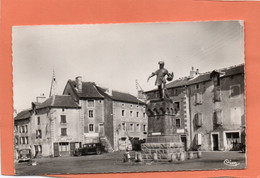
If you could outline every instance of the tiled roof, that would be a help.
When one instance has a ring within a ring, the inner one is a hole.
[[[167,88],[179,87],[184,86],[190,85],[202,82],[211,80],[210,76],[213,71],[212,70],[211,72],[202,73],[195,77],[191,79],[187,77],[186,77],[179,79],[176,80],[172,82],[167,84],[166,87]],[[225,77],[238,74],[243,74],[244,72],[244,64],[239,64],[241,65],[234,66],[227,68],[220,69],[218,70],[214,70],[215,72],[219,72],[224,74],[220,76],[223,77]],[[158,90],[157,89],[156,87],[156,89],[148,91],[146,93],[150,92]]]
[[[48,107],[57,108],[80,108],[80,106],[78,106],[78,104],[74,101],[72,97],[68,95],[54,95],[52,96],[46,100],[38,107],[36,108],[39,109]]]
[[[76,83],[75,81],[69,80],[68,82],[71,86],[75,93],[76,93],[78,97],[83,98],[103,98],[105,97],[101,95],[97,89],[95,83],[91,82],[82,82],[82,92],[79,92],[75,89]]]
[[[19,112],[15,118],[14,119],[14,120],[18,120],[27,119],[31,117],[32,113],[30,109],[29,109],[27,110],[26,110]]]
[[[112,96],[111,96],[113,100],[125,102],[144,104],[143,102],[137,99],[138,98],[128,93],[118,92],[120,91],[114,91],[113,89],[112,94]]]
[[[143,104],[145,103],[137,99],[138,98],[128,93],[126,93],[118,91],[112,90],[112,95],[110,95],[105,92],[107,90],[101,87],[97,87],[97,88],[100,92],[103,95],[108,97],[115,101],[127,102],[130,103],[139,104]]]

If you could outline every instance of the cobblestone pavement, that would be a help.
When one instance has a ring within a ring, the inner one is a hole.
[[[203,152],[201,158],[199,159],[186,160],[182,162],[178,161],[179,162],[172,163],[165,161],[156,162],[150,161],[145,161],[141,163],[134,162],[134,160],[129,163],[123,163],[123,156],[124,152],[115,152],[113,153],[105,153],[101,155],[90,155],[78,157],[68,157],[48,158],[34,159],[38,164],[35,166],[29,166],[27,162],[19,163],[15,163],[16,173],[18,175],[40,175],[49,174],[88,173],[98,173],[121,172],[144,172],[167,171],[196,170],[226,169],[244,169],[246,166],[246,154],[238,152]],[[130,153],[133,157],[134,152]],[[233,164],[235,163],[239,165]]]

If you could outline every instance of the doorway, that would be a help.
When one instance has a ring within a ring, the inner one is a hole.
[[[219,134],[212,134],[212,141],[213,147],[213,151],[218,151],[219,149],[218,144],[219,146],[218,135]]]
[[[187,144],[186,135],[181,135],[181,141],[184,145],[184,148],[186,152],[187,150]]]

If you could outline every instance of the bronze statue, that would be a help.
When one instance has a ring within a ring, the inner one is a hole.
[[[162,61],[158,62],[159,66],[159,69],[151,74],[148,78],[147,81],[148,82],[150,78],[156,75],[157,77],[155,83],[156,86],[158,86],[159,94],[160,94],[160,98],[164,98],[166,97],[165,93],[166,87],[166,82],[165,77],[167,74],[167,81],[171,81],[173,78],[173,72],[171,73],[169,73],[167,69],[164,68],[164,63],[165,62]]]

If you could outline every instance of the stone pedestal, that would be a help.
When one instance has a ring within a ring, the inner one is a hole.
[[[171,155],[174,154],[184,152],[184,146],[181,140],[180,134],[177,133],[177,128],[174,126],[176,125],[174,117],[175,115],[175,109],[172,100],[168,99],[155,99],[151,100],[147,107],[148,123],[148,134],[147,141],[141,145],[142,154],[144,159],[152,159],[155,152],[159,159],[171,159]]]

